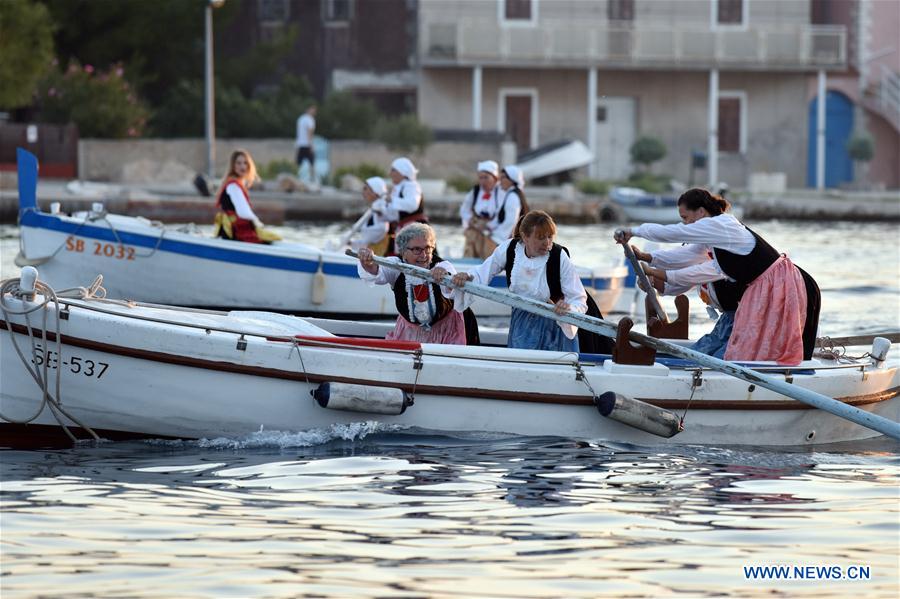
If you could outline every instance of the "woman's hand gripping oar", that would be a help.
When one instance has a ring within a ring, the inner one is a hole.
[[[734,363],[725,361],[684,347],[638,333],[632,330],[629,334],[629,339],[662,352],[689,360],[701,365],[770,390],[828,412],[862,426],[900,440],[900,424],[878,415],[868,412],[813,391]],[[553,306],[533,299],[483,285],[468,282],[460,286],[454,284],[451,276],[447,275],[440,281],[435,281],[428,270],[404,263],[391,261],[378,257],[372,257],[374,261],[382,267],[393,268],[410,275],[451,287],[461,288],[468,293],[543,316],[557,321],[571,324],[611,338],[616,338],[617,326],[609,322],[578,313],[556,314]],[[347,250],[345,254],[356,257],[356,253]]]
[[[628,260],[647,295],[657,317],[663,322],[668,323],[669,321],[668,315],[660,303],[657,291],[650,281],[642,266],[628,242],[625,231],[620,229],[615,232],[614,237],[622,246],[627,260]]]

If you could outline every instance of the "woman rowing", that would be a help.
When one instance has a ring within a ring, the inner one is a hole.
[[[472,312],[454,309],[453,290],[403,273],[395,269],[379,266],[374,260],[374,254],[370,248],[361,248],[358,255],[359,259],[358,271],[360,278],[372,285],[388,285],[392,288],[398,313],[395,328],[385,337],[390,340],[404,340],[424,343],[465,344],[478,345],[477,323]],[[443,260],[435,253],[436,239],[434,231],[429,225],[422,223],[412,223],[401,229],[395,239],[398,256],[386,259],[390,261],[402,262],[430,270],[437,281],[449,274],[457,273],[452,264]]]
[[[814,347],[820,304],[820,292],[813,278],[776,250],[760,236],[726,212],[730,205],[726,200],[703,189],[693,188],[679,196],[678,208],[682,223],[669,225],[647,223],[615,233],[616,242],[626,243],[634,236],[653,241],[683,243],[683,247],[648,253],[635,249],[636,256],[649,264],[647,271],[654,286],[667,294],[678,294],[696,285],[701,285],[701,297],[708,296],[724,311],[716,327],[700,350],[713,355],[723,355],[726,360],[769,360],[792,365],[811,357]]]

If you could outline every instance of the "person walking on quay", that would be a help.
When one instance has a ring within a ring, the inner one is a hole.
[[[317,106],[313,103],[306,110],[297,120],[296,127],[296,140],[295,144],[297,149],[296,160],[299,178],[301,175],[300,171],[304,161],[309,161],[309,177],[308,182],[316,184],[317,180],[315,169],[315,155],[313,145],[314,136],[316,125],[315,117],[317,110]]]

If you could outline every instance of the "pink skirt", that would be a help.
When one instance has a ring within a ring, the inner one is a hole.
[[[398,316],[394,330],[386,334],[386,339],[412,341],[423,343],[431,343],[463,345],[467,345],[464,318],[462,313],[453,310],[449,314],[439,321],[427,331],[420,326],[410,322],[402,316]]]
[[[797,365],[803,360],[803,342],[802,335],[807,309],[807,296],[804,281],[799,271],[787,257],[783,255],[748,286],[739,303],[735,316],[733,329],[724,356],[725,361],[774,361],[782,365]]]

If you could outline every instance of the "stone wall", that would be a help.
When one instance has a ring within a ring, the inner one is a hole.
[[[176,183],[188,180],[197,172],[206,172],[206,142],[202,139],[157,139],[121,140],[81,139],[78,148],[78,178],[84,180],[124,183]],[[422,153],[414,153],[409,155],[419,169],[421,178],[444,179],[459,175],[475,177],[475,166],[478,161],[490,159],[506,164],[515,161],[515,148],[511,142],[434,142]],[[295,152],[293,139],[221,139],[216,142],[216,174],[224,174],[230,154],[234,149],[241,148],[248,150],[260,168],[273,161],[294,161]],[[391,161],[399,154],[378,143],[348,140],[330,141],[330,162],[332,171],[344,166],[352,166],[365,162],[384,166],[386,176]]]

